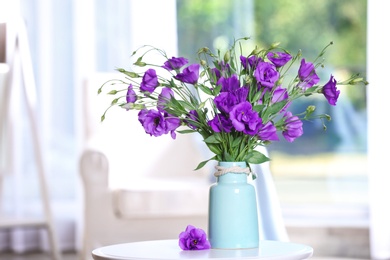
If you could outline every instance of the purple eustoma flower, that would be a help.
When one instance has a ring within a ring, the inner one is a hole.
[[[303,125],[302,121],[296,116],[293,116],[291,112],[289,111],[285,113],[284,117],[286,118],[285,120],[285,124],[284,129],[282,132],[283,135],[288,142],[292,142],[303,134],[303,129],[302,125]]]
[[[277,130],[275,126],[270,122],[268,122],[260,128],[258,135],[261,140],[266,141],[278,141],[279,139],[278,135],[277,134]]]
[[[337,81],[334,78],[332,74],[330,78],[330,79],[324,86],[322,90],[322,92],[328,101],[329,104],[335,106],[339,96],[340,92],[340,90],[337,90],[336,85],[337,85]]]
[[[156,73],[157,72],[153,69],[148,69],[144,74],[142,81],[140,85],[140,90],[143,91],[147,91],[151,93],[153,93],[156,87],[159,85]]]
[[[182,73],[177,74],[175,77],[176,79],[184,83],[195,84],[197,83],[199,77],[199,73],[200,65],[198,64],[192,64],[184,69]]]
[[[153,110],[141,109],[138,115],[138,119],[144,128],[146,133],[156,137],[160,136],[167,133],[171,132],[171,136],[174,140],[176,136],[174,130],[180,126],[180,118],[170,117],[167,113],[165,116],[157,110],[151,109]]]
[[[128,88],[126,96],[126,102],[129,103],[133,103],[137,100],[137,96],[133,88],[132,84],[131,83],[128,87]]]
[[[298,75],[301,82],[299,85],[303,90],[304,91],[309,88],[316,84],[320,81],[320,79],[317,74],[316,75],[315,69],[313,64],[309,62],[306,63],[304,58],[303,60],[302,58],[300,67],[298,71]]]
[[[179,236],[179,245],[182,250],[202,250],[209,249],[212,247],[207,239],[206,233],[201,229],[195,227],[191,225],[188,225],[185,231],[181,232]]]
[[[290,54],[282,52],[270,52],[267,54],[267,58],[277,67],[280,67],[284,65],[289,61],[290,61],[292,57]]]
[[[279,79],[279,73],[276,69],[276,68],[273,64],[266,62],[259,62],[254,72],[254,76],[260,85],[265,87],[272,88],[277,80]]]
[[[226,92],[222,92],[217,96],[215,97],[214,102],[219,111],[227,113],[229,113],[235,105],[239,104],[238,103],[236,95],[234,93]]]
[[[168,71],[180,69],[180,68],[188,63],[188,59],[187,59],[183,57],[175,58],[177,57],[172,57],[172,58],[167,60],[162,67],[168,70]]]
[[[236,95],[238,103],[240,103],[246,101],[248,96],[249,91],[249,87],[245,86],[244,86],[240,88],[235,91],[234,94]]]
[[[218,80],[217,85],[222,85],[221,92],[233,92],[238,89],[240,88],[240,83],[238,79],[237,75],[234,74],[234,75],[228,78],[222,77]]]
[[[165,112],[165,106],[174,95],[174,93],[170,88],[166,88],[166,87],[162,89],[160,94],[158,98],[157,105],[157,109],[161,112]]]
[[[259,130],[262,125],[262,120],[259,116],[257,112],[252,109],[252,105],[247,101],[235,105],[229,114],[231,120],[234,127],[237,131],[243,132],[246,134],[253,136],[258,133]]]
[[[225,115],[221,113],[220,113],[216,115],[212,120],[208,121],[208,125],[211,127],[214,132],[221,132],[230,133],[233,126],[231,120]]]
[[[252,68],[252,69],[256,68],[257,64],[261,61],[264,61],[261,58],[254,55],[251,56],[247,58],[246,57],[241,55],[240,58],[241,63],[245,70],[246,69]]]

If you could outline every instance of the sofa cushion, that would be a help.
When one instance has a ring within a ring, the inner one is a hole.
[[[118,218],[143,218],[166,217],[178,217],[200,215],[207,215],[208,209],[208,199],[210,183],[206,180],[198,178],[183,178],[167,179],[145,178],[134,181],[134,184],[124,189],[117,189],[114,191],[113,202],[114,210]]]

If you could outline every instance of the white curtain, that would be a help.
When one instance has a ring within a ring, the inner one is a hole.
[[[82,196],[78,168],[78,158],[85,141],[82,106],[85,101],[82,97],[85,80],[97,72],[113,72],[117,66],[128,67],[129,59],[132,50],[147,42],[166,50],[174,56],[177,52],[176,15],[176,0],[163,1],[155,0],[140,1],[120,0],[107,1],[103,0],[64,1],[60,0],[0,0],[0,11],[12,6],[12,16],[21,16],[25,23],[29,38],[29,44],[36,82],[37,106],[37,123],[39,128],[50,199],[60,250],[80,249],[80,224],[82,217]],[[6,215],[23,217],[38,216],[43,214],[31,141],[29,128],[24,106],[17,91],[13,91],[11,106],[12,115],[15,156],[15,169],[6,173],[2,182],[3,201],[0,205],[0,218]],[[12,250],[19,252],[41,249],[47,251],[51,250],[46,230],[33,228],[16,228],[6,230],[0,229],[0,250]]]
[[[390,83],[387,78],[389,69],[388,62],[390,59],[390,53],[387,49],[390,44],[390,40],[388,36],[388,32],[384,30],[384,25],[390,23],[390,1],[368,1],[368,32],[367,36],[368,44],[368,80],[370,83],[367,88],[368,108],[368,163],[370,195],[370,233],[371,237],[370,242],[372,259],[390,259],[390,207],[388,202],[390,197],[390,167],[388,166],[389,154],[387,148],[390,147],[390,140],[387,136],[387,128],[385,127],[387,120],[387,106],[390,95]]]
[[[62,250],[70,250],[75,248],[75,219],[74,212],[78,211],[79,204],[76,194],[77,172],[76,155],[74,151],[75,143],[72,112],[74,108],[72,100],[73,93],[72,82],[72,58],[71,48],[72,44],[71,30],[66,28],[65,21],[69,21],[70,4],[59,1],[54,6],[51,1],[28,1],[2,0],[0,4],[0,9],[8,11],[3,13],[7,28],[7,62],[13,70],[12,82],[10,94],[8,111],[8,119],[5,123],[7,131],[4,139],[10,146],[4,147],[2,156],[4,168],[2,179],[0,218],[7,218],[36,219],[45,218],[44,206],[41,197],[41,188],[39,180],[39,174],[41,165],[45,169],[46,183],[48,183],[51,211],[55,218],[55,224]],[[50,250],[47,230],[33,227],[25,228],[18,226],[16,228],[0,230],[0,250],[12,250],[18,252],[41,249],[46,251]],[[28,95],[33,101],[34,109],[34,122],[38,128],[40,143],[38,150],[42,151],[43,161],[36,159],[37,150],[34,142],[32,129],[34,125],[29,120],[29,108],[26,104],[23,92],[25,87]],[[28,71],[20,68],[26,64],[33,77],[23,83],[22,76]],[[22,54],[19,50],[28,51]],[[21,46],[28,46],[27,50]]]

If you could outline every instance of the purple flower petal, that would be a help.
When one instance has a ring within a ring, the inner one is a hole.
[[[180,68],[188,63],[188,59],[187,59],[183,57],[175,58],[177,57],[172,57],[172,58],[165,62],[163,66],[162,67],[168,70],[168,71],[180,69]]]
[[[175,78],[180,81],[184,83],[195,84],[196,84],[199,78],[199,73],[200,65],[198,64],[192,64],[183,70],[183,72],[176,75]]]
[[[305,59],[303,59],[302,58],[300,67],[298,73],[299,78],[301,82],[299,85],[303,90],[304,91],[309,88],[316,84],[320,81],[320,79],[317,74],[316,75],[315,69],[313,64],[309,62],[306,63]]]
[[[322,91],[324,95],[328,101],[329,104],[335,106],[337,101],[340,94],[340,90],[337,90],[336,85],[337,85],[337,81],[334,78],[332,74],[330,78],[330,79],[324,86],[322,90]]]

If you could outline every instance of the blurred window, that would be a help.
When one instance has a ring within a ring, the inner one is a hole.
[[[342,1],[334,0],[315,2],[306,0],[302,1],[279,0],[273,1],[245,0],[195,0],[191,1],[177,0],[178,32],[179,55],[196,58],[196,51],[204,46],[224,50],[232,43],[233,37],[237,38],[250,36],[254,46],[268,46],[275,42],[280,42],[282,46],[294,53],[301,49],[306,60],[314,60],[322,49],[332,40],[335,44],[328,49],[325,55],[325,64],[324,77],[328,77],[328,71],[335,72],[335,77],[341,79],[352,73],[360,72],[366,76],[366,0],[350,0]],[[365,86],[350,86],[341,88],[341,95],[336,107],[330,107],[325,99],[320,100],[314,99],[299,102],[290,109],[296,112],[304,111],[308,104],[316,105],[318,113],[326,113],[332,116],[331,122],[325,122],[327,130],[323,131],[322,121],[304,122],[304,135],[297,139],[292,143],[282,140],[268,146],[271,159],[271,167],[280,199],[285,210],[314,204],[345,209],[344,207],[361,208],[366,212],[368,203],[367,188],[367,136],[366,91]],[[296,71],[297,67],[290,70]]]

